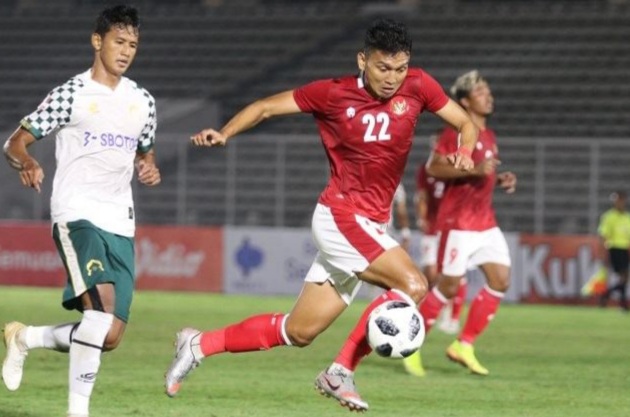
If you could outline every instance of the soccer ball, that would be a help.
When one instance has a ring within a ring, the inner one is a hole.
[[[425,337],[425,330],[422,317],[416,307],[404,301],[387,301],[373,310],[368,318],[367,331],[367,339],[370,346],[378,355],[389,358],[403,358],[411,355],[421,347]]]

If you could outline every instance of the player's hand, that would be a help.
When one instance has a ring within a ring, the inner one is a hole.
[[[497,166],[501,164],[500,160],[492,158],[485,159],[477,165],[476,165],[474,169],[475,173],[479,176],[486,176],[490,175],[495,172]]]
[[[514,173],[507,171],[509,172],[502,172],[497,175],[497,181],[499,186],[504,189],[506,193],[510,194],[515,192],[516,189],[517,179],[516,175]]]
[[[205,129],[200,132],[190,137],[191,142],[196,146],[204,146],[208,147],[217,146],[225,146],[227,141],[227,137],[220,132],[216,131],[213,129]]]
[[[449,162],[457,169],[468,172],[474,170],[474,163],[471,158],[470,151],[466,152],[465,150],[459,149],[456,153],[451,154],[446,157]]]
[[[138,172],[138,181],[143,184],[149,186],[153,186],[158,185],[161,181],[161,177],[160,172],[156,165],[153,163],[148,162],[144,160],[139,160],[136,164],[136,168]]]
[[[37,161],[33,158],[29,157],[26,161],[22,163],[19,173],[22,184],[28,187],[34,188],[39,194],[41,191],[41,185],[45,176],[43,170]]]

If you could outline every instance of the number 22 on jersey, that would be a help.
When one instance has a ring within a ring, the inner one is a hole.
[[[388,131],[390,121],[388,113],[380,112],[375,116],[369,113],[364,114],[362,118],[362,122],[366,127],[364,138],[364,142],[387,141],[391,139],[391,135]]]

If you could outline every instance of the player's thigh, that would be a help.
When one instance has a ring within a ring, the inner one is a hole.
[[[306,281],[316,283],[330,282],[346,303],[350,304],[360,288],[361,284],[358,274],[368,268],[371,262],[388,249],[394,247],[399,246],[398,242],[386,233],[386,225],[377,223],[351,212],[332,208],[318,204],[313,214],[312,231],[313,238],[319,251],[306,277]]]
[[[361,280],[374,284],[387,289],[397,289],[408,295],[417,303],[422,299],[426,293],[428,288],[427,280],[412,260],[406,251],[399,246],[387,250],[370,264],[366,270],[358,274]]]
[[[103,310],[112,313],[124,322],[128,321],[134,286],[134,248],[133,239],[112,234],[96,227],[90,221],[80,220],[79,221],[55,224],[53,230],[53,236],[64,264],[68,273],[68,280],[63,299],[63,305],[68,309],[75,309],[83,311],[85,303],[86,308]]]
[[[440,240],[438,250],[438,269],[442,275],[454,277],[463,277],[466,273],[470,258],[475,251],[482,245],[480,234],[474,231],[452,230],[443,230],[440,235]]]
[[[291,340],[299,345],[307,345],[321,333],[328,328],[341,313],[346,309],[348,305],[329,281],[319,282],[305,282],[301,292],[297,299],[295,304],[286,320],[285,327],[287,334]]]
[[[108,262],[106,243],[98,228],[88,221],[81,220],[67,223],[55,223],[53,227],[53,238],[67,273],[67,284],[64,291],[63,302],[64,307],[82,311],[86,302],[90,309],[92,304],[88,295],[88,291],[96,288],[97,284],[107,282],[106,274],[111,268]],[[98,292],[92,291],[92,297],[98,296]]]
[[[353,297],[359,285],[357,278],[383,288],[398,288],[409,294],[409,287],[418,286],[417,282],[424,281],[422,274],[413,263],[408,254],[399,246],[398,242],[386,233],[387,225],[374,222],[364,217],[351,212],[328,207],[318,204],[313,217],[313,236],[319,250],[317,263],[322,267],[314,266],[307,277],[307,281],[315,281],[312,275],[321,275],[328,279],[337,289],[354,287],[351,292]],[[349,303],[352,299],[340,291],[345,300]],[[412,291],[418,290],[412,287]]]
[[[510,282],[510,274],[511,262],[509,248],[503,234],[499,228],[496,227],[479,233],[483,244],[473,254],[470,259],[470,266],[480,266],[486,277],[489,287],[494,290],[504,292],[509,288]]]

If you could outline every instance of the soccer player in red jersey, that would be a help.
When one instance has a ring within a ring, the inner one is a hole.
[[[438,275],[437,257],[439,241],[439,233],[436,227],[436,220],[440,202],[445,193],[447,182],[443,180],[427,175],[425,163],[418,168],[416,181],[417,185],[416,200],[418,227],[423,234],[421,242],[421,256],[420,265],[432,288],[438,282]],[[455,334],[459,332],[461,311],[465,300],[467,288],[467,281],[465,277],[460,280],[457,295],[451,299],[442,311],[437,327],[447,334]],[[424,375],[424,370],[417,360],[415,366],[407,366],[415,362],[412,360],[404,362],[409,372],[418,376]],[[432,144],[436,141],[438,136],[432,137]]]
[[[313,114],[330,164],[330,178],[313,213],[312,234],[319,251],[306,277],[304,286],[291,312],[256,315],[224,328],[203,332],[186,327],[177,334],[175,357],[165,376],[166,394],[172,397],[177,393],[185,376],[206,357],[224,352],[244,352],[264,350],[283,345],[303,347],[308,345],[334,321],[349,305],[363,281],[379,286],[387,290],[368,306],[332,364],[319,374],[315,382],[317,389],[352,410],[367,410],[368,405],[356,391],[353,374],[361,359],[371,352],[365,336],[368,314],[379,305],[389,300],[403,300],[416,305],[427,293],[427,282],[410,257],[386,231],[393,197],[404,170],[418,116],[425,110],[435,113],[461,133],[461,146],[455,147],[449,159],[456,170],[469,170],[474,167],[470,157],[479,132],[465,111],[446,95],[438,83],[423,70],[409,67],[411,40],[404,25],[391,20],[382,19],[373,23],[366,33],[364,49],[358,53],[359,75],[318,81],[256,101],[239,112],[220,130],[206,129],[192,136],[191,141],[198,146],[225,146],[229,139],[271,117],[304,112]]]
[[[457,340],[449,346],[446,353],[450,359],[467,367],[475,374],[486,375],[490,372],[479,363],[474,353],[473,344],[476,339],[485,329],[496,313],[502,298],[510,283],[510,258],[507,243],[496,221],[492,201],[495,186],[499,186],[509,193],[514,193],[516,185],[516,176],[511,172],[496,173],[499,162],[495,133],[486,126],[487,118],[493,113],[493,97],[488,83],[475,70],[459,76],[450,92],[468,112],[479,130],[479,137],[472,155],[475,167],[471,172],[450,169],[447,156],[459,146],[459,132],[447,126],[438,140],[427,170],[430,175],[449,180],[436,220],[436,227],[441,232],[438,253],[438,267],[442,273],[438,283],[423,302],[420,309],[425,321],[426,331],[430,329],[439,313],[448,300],[456,296],[459,286],[468,266],[479,266],[484,273],[487,284],[472,301],[466,322]],[[409,360],[420,355],[416,353]]]

